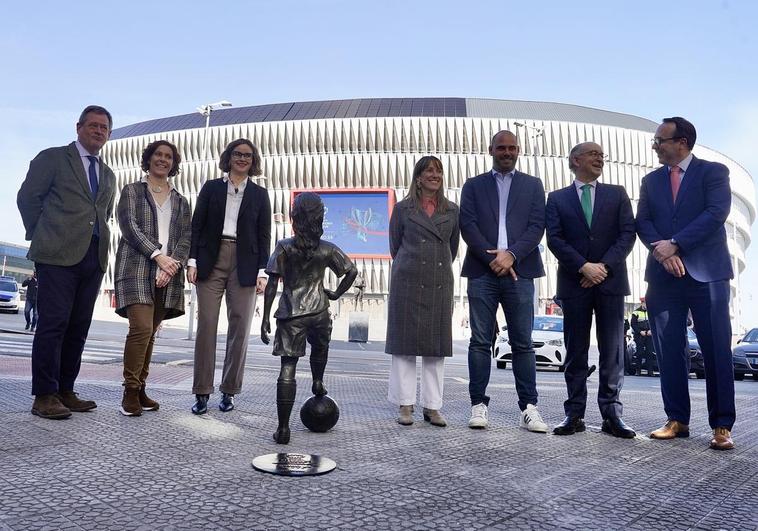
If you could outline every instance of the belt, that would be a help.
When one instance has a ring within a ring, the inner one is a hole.
[[[225,236],[221,235],[221,240],[223,240],[232,242],[236,243],[236,241],[237,241],[235,237]]]

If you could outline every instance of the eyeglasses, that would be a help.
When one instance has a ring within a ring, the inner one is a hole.
[[[253,154],[254,153],[245,153],[237,151],[233,151],[231,155],[232,155],[232,157],[237,159],[252,160]]]
[[[592,151],[587,151],[580,154],[576,156],[588,155],[593,158],[599,159],[606,160],[606,155],[602,152],[594,150],[590,150]]]
[[[653,146],[659,146],[665,142],[667,141],[671,141],[678,140],[683,138],[685,137],[680,136],[677,136],[673,137],[666,138],[658,137],[654,137],[651,142]]]

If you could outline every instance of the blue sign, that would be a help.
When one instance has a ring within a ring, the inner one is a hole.
[[[325,205],[324,232],[322,239],[333,243],[341,248],[347,255],[358,256],[389,257],[389,219],[391,190],[381,191],[357,191],[345,192],[315,191],[321,198]]]

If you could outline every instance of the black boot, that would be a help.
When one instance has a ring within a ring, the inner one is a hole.
[[[195,404],[191,408],[192,413],[196,415],[202,415],[207,413],[207,403],[209,398],[209,394],[198,394],[194,396],[196,396],[196,400]]]
[[[311,353],[310,365],[313,379],[312,389],[312,393],[317,396],[323,396],[327,394],[327,391],[323,383],[323,378],[325,367],[327,363],[326,359],[314,359]]]
[[[277,379],[277,410],[279,426],[273,436],[274,440],[279,444],[288,444],[290,439],[290,434],[289,421],[295,398],[297,385],[295,380],[287,380]]]

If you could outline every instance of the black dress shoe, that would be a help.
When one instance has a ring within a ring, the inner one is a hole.
[[[609,417],[604,419],[602,425],[602,431],[604,432],[620,438],[633,438],[636,436],[636,432],[623,422],[625,421],[618,417]]]
[[[222,395],[222,399],[218,406],[220,411],[225,412],[232,411],[235,407],[233,400],[235,395],[231,394],[223,393]]]
[[[582,418],[578,417],[567,416],[562,422],[553,429],[553,433],[556,435],[571,435],[578,432],[584,432],[586,428],[585,424]]]
[[[196,396],[196,400],[195,404],[191,408],[192,413],[196,415],[202,415],[207,413],[207,403],[209,398],[209,394],[198,394],[194,396]]]

